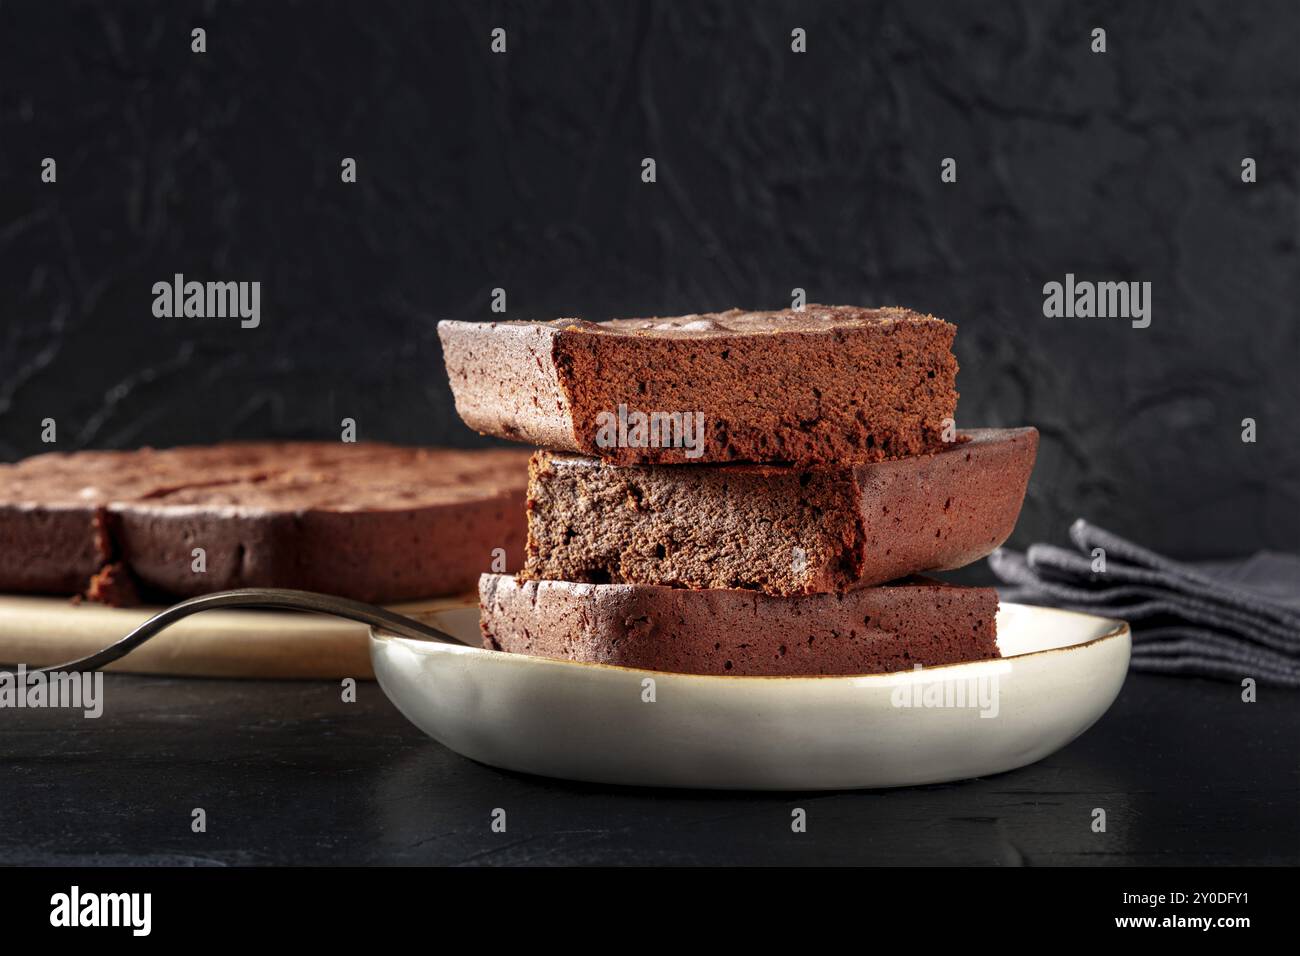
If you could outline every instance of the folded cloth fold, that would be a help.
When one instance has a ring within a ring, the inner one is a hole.
[[[1300,688],[1300,555],[1263,551],[1241,561],[1196,563],[1177,562],[1079,519],[1070,527],[1070,537],[1081,553],[1049,545],[1033,545],[1024,553],[1001,548],[989,557],[990,566],[1006,587],[999,589],[1003,600],[1059,607],[1128,620],[1133,626],[1134,646],[1131,665],[1135,670],[1236,680],[1251,676],[1263,683]]]

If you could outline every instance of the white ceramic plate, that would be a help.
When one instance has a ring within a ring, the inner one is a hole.
[[[996,619],[1003,659],[930,668],[917,672],[845,677],[724,677],[685,675],[561,661],[371,633],[371,655],[375,674],[385,692],[407,718],[440,743],[475,761],[512,770],[597,783],[675,787],[774,790],[877,788],[945,782],[1006,771],[1032,763],[1068,744],[1100,718],[1116,697],[1127,672],[1132,638],[1125,622],[1059,610],[1004,603]],[[425,618],[442,630],[471,641],[479,639],[477,607],[469,606],[439,611]]]

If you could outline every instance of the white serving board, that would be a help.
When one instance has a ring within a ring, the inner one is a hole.
[[[259,678],[373,679],[366,625],[323,615],[272,610],[213,610],[193,615],[175,624],[109,667],[108,671],[185,676]],[[0,595],[0,663],[45,666],[75,659],[116,642],[162,607],[113,608],[86,602],[76,604],[64,597]],[[474,597],[454,597],[393,605],[393,610],[416,617],[477,603]]]

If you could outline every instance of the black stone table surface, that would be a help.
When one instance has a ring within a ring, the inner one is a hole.
[[[1234,684],[1131,674],[1117,702],[1096,726],[1064,750],[1028,768],[964,783],[875,792],[760,794],[623,789],[548,780],[489,768],[460,757],[422,735],[399,714],[374,683],[361,683],[356,703],[343,703],[338,683],[206,680],[107,675],[104,692],[112,704],[97,721],[58,710],[0,710],[0,864],[224,865],[269,864],[987,864],[1007,866],[1069,864],[1294,864],[1300,860],[1300,693],[1261,688],[1256,703],[1244,703]],[[791,810],[807,810],[807,832],[791,833]],[[507,810],[507,833],[491,831],[493,808]],[[1092,832],[1093,809],[1106,809],[1106,833]],[[206,833],[192,832],[193,809],[206,813]]]

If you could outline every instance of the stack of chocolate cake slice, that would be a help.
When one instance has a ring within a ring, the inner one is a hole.
[[[442,322],[439,329],[458,412],[467,424],[483,433],[541,446],[529,467],[527,564],[519,576],[487,574],[479,580],[484,646],[511,652],[676,672],[724,675],[865,674],[997,657],[994,589],[951,586],[917,574],[961,567],[988,554],[1008,538],[1019,513],[1038,446],[1034,428],[956,430],[954,325],[909,310],[811,306],[802,311],[729,312],[662,319],[486,323]]]

